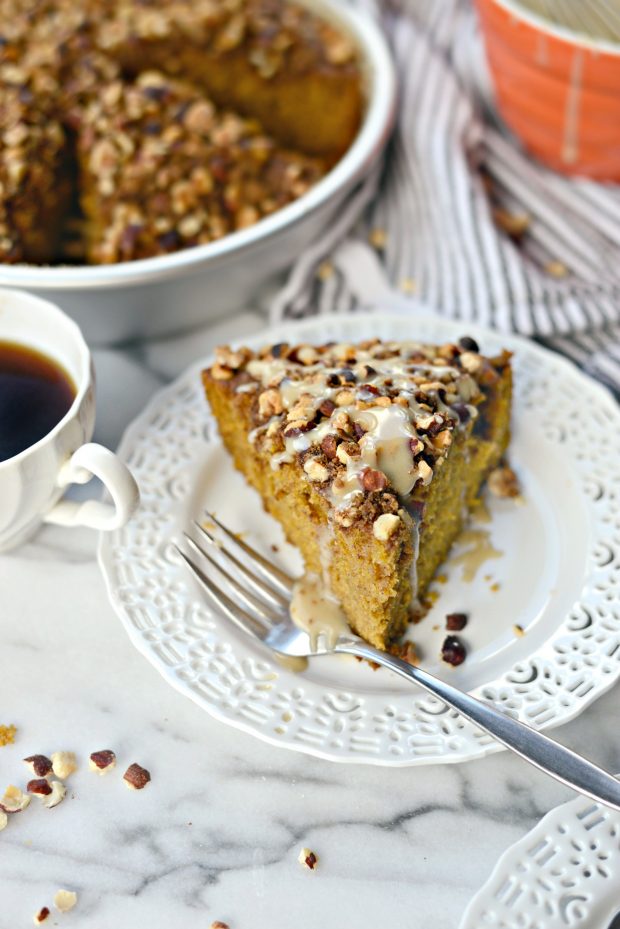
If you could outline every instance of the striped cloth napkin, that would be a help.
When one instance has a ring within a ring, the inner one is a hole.
[[[271,308],[272,320],[390,305],[412,311],[421,304],[445,316],[531,336],[569,357],[620,395],[620,188],[583,179],[567,179],[530,160],[501,125],[493,106],[492,91],[475,13],[469,0],[405,0],[381,12],[381,22],[392,46],[401,84],[398,125],[382,170],[377,169],[354,194],[327,233],[301,257]],[[367,8],[373,0],[356,0]]]

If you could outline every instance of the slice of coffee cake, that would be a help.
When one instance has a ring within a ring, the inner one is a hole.
[[[203,373],[204,387],[224,442],[237,467],[261,495],[266,509],[280,521],[289,540],[302,551],[307,570],[322,577],[326,586],[339,601],[352,629],[375,646],[385,648],[403,633],[416,599],[422,595],[460,530],[488,472],[498,464],[508,443],[511,395],[510,353],[491,358],[481,355],[473,338],[462,338],[458,344],[428,345],[415,342],[385,342],[375,339],[357,344],[271,345],[258,352],[218,348],[215,363]]]

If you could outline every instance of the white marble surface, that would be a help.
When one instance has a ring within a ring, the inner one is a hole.
[[[132,646],[106,599],[96,559],[96,537],[87,531],[45,528],[24,549],[0,557],[0,721],[18,726],[16,745],[0,748],[0,785],[27,782],[23,756],[63,749],[76,751],[81,764],[64,803],[49,812],[35,802],[0,834],[0,929],[32,925],[32,915],[62,887],[78,891],[79,903],[70,915],[53,914],[47,925],[65,925],[80,929],[198,929],[219,918],[234,929],[456,929],[467,901],[488,876],[499,854],[570,793],[506,753],[463,765],[393,770],[333,764],[274,748],[216,722],[168,686]],[[156,388],[206,352],[221,333],[206,332],[172,342],[135,346],[131,350],[96,352],[99,391],[97,439],[114,446],[124,427]],[[557,735],[611,770],[620,770],[620,710],[615,689]],[[101,780],[86,769],[90,751],[111,747],[118,753],[119,769]],[[140,794],[126,790],[121,773],[134,760],[151,769],[152,783]],[[296,863],[301,845],[311,847],[321,859],[313,874]],[[248,315],[240,323],[249,333],[262,323]]]

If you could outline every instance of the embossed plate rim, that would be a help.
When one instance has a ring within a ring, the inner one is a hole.
[[[616,889],[620,880],[620,814],[585,798],[579,797],[551,810],[524,836],[508,848],[497,861],[490,876],[470,901],[457,929],[562,929],[568,926],[574,929],[601,929],[608,926],[620,907]],[[605,876],[597,869],[601,864],[598,854],[605,852],[604,867],[612,872]],[[581,845],[582,856],[578,861],[575,843]],[[597,887],[589,891],[588,882],[592,878]],[[541,885],[546,888],[544,894],[540,893]]]
[[[187,671],[188,660],[170,668],[144,632],[137,627],[120,596],[114,553],[124,537],[136,532],[136,520],[127,527],[101,537],[99,558],[109,597],[134,644],[172,685],[217,718],[276,745],[283,746],[329,760],[395,766],[459,762],[482,756],[502,748],[451,711],[436,715],[433,704],[425,710],[429,698],[399,694],[391,699],[401,717],[403,711],[423,732],[441,714],[443,732],[453,724],[455,738],[448,747],[449,734],[440,737],[440,745],[428,751],[419,748],[421,736],[415,733],[407,738],[407,753],[401,757],[389,753],[387,727],[382,734],[372,722],[386,710],[387,699],[367,693],[353,706],[354,694],[328,690],[302,677],[303,691],[297,707],[300,711],[286,731],[277,733],[273,727],[284,704],[270,710],[264,693],[259,693],[259,685],[285,700],[299,690],[291,673],[281,669],[274,673],[273,664],[250,659],[251,672],[241,670],[241,664],[220,635],[210,637],[206,630],[211,615],[205,606],[194,605],[193,624],[206,623],[199,641],[214,668],[205,678],[210,698],[192,688],[191,677],[198,687],[198,671]],[[602,414],[620,426],[620,412],[608,390],[584,376],[571,362],[521,337],[493,332],[477,326],[421,312],[407,320],[397,314],[363,313],[340,317],[323,317],[282,324],[244,342],[253,346],[276,341],[326,338],[355,339],[372,330],[384,338],[398,338],[407,323],[421,327],[416,336],[422,339],[455,338],[466,330],[489,347],[502,345],[517,352],[521,364],[532,363],[537,371],[551,371],[566,384],[575,384],[595,398]],[[197,401],[200,371],[209,359],[197,362],[175,381],[156,394],[139,417],[127,428],[118,451],[125,460],[148,438],[154,439],[153,418],[182,393]],[[620,655],[608,657],[612,665],[604,671],[590,668],[589,689],[569,706],[555,707],[556,715],[540,724],[544,729],[570,721],[613,684],[620,673]],[[343,701],[339,716],[347,719],[349,745],[340,744],[331,735],[326,717],[341,697]],[[568,616],[541,648],[526,659],[538,659],[554,670],[552,644],[568,633]],[[510,687],[502,677],[474,690],[490,698],[501,692],[510,699]],[[229,705],[232,683],[251,688],[257,701]],[[163,592],[179,607],[187,608],[191,598],[177,590],[178,583]],[[151,590],[148,596],[136,597],[144,615],[157,614]],[[528,698],[533,699],[531,681],[513,683],[526,695],[518,698],[524,708]],[[314,714],[315,731],[302,725],[309,707]],[[598,645],[599,649],[611,639],[620,642],[614,630]],[[160,646],[170,649],[173,657],[178,651],[175,643]],[[122,557],[126,571],[132,559]],[[207,420],[207,404],[199,412]],[[614,616],[620,634],[620,617]],[[323,744],[320,738],[320,730],[326,733]],[[275,679],[276,685],[263,683]],[[348,700],[351,709],[343,710]]]

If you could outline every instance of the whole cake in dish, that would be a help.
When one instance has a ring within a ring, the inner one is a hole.
[[[487,474],[499,464],[509,442],[512,377],[509,352],[485,358],[473,339],[465,337],[458,344],[428,345],[413,341],[399,342],[366,341],[359,344],[271,345],[258,352],[218,348],[215,363],[202,373],[205,391],[225,444],[235,464],[260,494],[267,510],[280,521],[289,540],[301,550],[308,571],[318,575],[340,604],[352,629],[375,646],[386,649],[404,632],[412,611],[457,536]]]
[[[253,223],[306,192],[347,150],[359,127],[363,105],[362,77],[356,49],[348,36],[302,6],[278,0],[82,0],[0,0],[2,22],[0,51],[0,261],[48,263],[74,261],[102,263],[148,257],[213,240]]]

